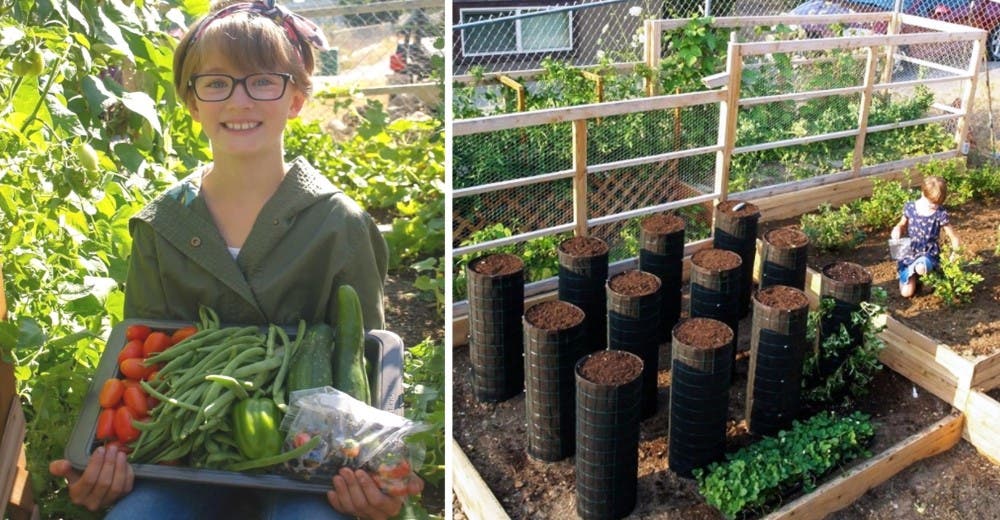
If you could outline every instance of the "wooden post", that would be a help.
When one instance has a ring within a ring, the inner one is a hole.
[[[660,60],[662,35],[661,34],[660,25],[654,20],[647,20],[645,23],[645,61],[650,70],[650,76],[646,78],[645,88],[648,98],[656,95],[657,91],[655,78]]]
[[[867,52],[866,68],[864,79],[864,90],[862,94],[858,118],[858,124],[859,132],[856,137],[853,159],[852,170],[854,177],[858,177],[863,163],[863,156],[868,125],[868,121],[872,102],[873,89],[875,81],[877,54],[874,47],[868,47]]]
[[[720,104],[718,143],[722,148],[717,153],[715,175],[714,191],[718,194],[715,205],[727,198],[732,151],[735,145],[739,107],[739,98],[743,60],[740,45],[736,40],[737,36],[735,30],[730,36],[727,54],[727,72],[729,80],[726,88],[726,98]]]
[[[523,112],[526,110],[526,90],[523,85],[511,77],[504,75],[499,75],[498,79],[500,83],[514,90],[516,95],[517,112]]]
[[[583,119],[573,120],[573,163],[574,169],[573,186],[574,230],[575,236],[588,236],[588,226],[587,167],[587,120]]]
[[[599,74],[581,69],[581,73],[584,78],[594,82],[595,86],[595,92],[597,103],[604,103],[604,84],[603,77]],[[595,118],[595,124],[600,124],[601,118]]]
[[[882,73],[881,83],[887,83],[891,82],[894,66],[895,45],[887,45],[885,48],[886,63]],[[893,12],[887,27],[886,35],[890,36],[898,34],[901,25],[899,12]]]
[[[969,115],[974,102],[975,90],[981,63],[983,62],[984,44],[984,40],[981,38],[973,41],[972,50],[969,67],[970,79],[966,80],[962,96],[960,109],[961,111],[961,116],[956,126],[955,137],[955,141],[959,151],[964,154],[968,154],[968,148],[966,142],[969,125]]]

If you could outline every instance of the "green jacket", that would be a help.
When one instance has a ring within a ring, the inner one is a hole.
[[[388,248],[371,217],[302,158],[296,158],[272,198],[265,204],[237,258],[233,259],[200,194],[200,174],[193,174],[157,197],[129,221],[133,244],[125,291],[124,317],[197,321],[199,304],[215,309],[223,323],[296,325],[298,321],[336,323],[337,286],[350,283],[359,293],[366,329],[384,329],[383,288],[388,266]]]

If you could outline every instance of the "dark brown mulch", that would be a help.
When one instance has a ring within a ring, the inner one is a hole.
[[[785,310],[799,309],[809,304],[808,299],[802,291],[791,287],[783,286],[771,286],[757,292],[757,299],[763,304],[768,307]]]
[[[695,253],[691,260],[692,264],[705,270],[717,272],[733,269],[741,265],[742,261],[739,255],[727,250],[711,248],[713,249],[704,249]]]
[[[523,269],[524,265],[523,261],[515,255],[507,254],[492,254],[473,261],[470,265],[470,268],[477,273],[490,276],[502,276],[515,273]]]
[[[649,273],[636,270],[630,270],[611,277],[608,283],[610,289],[616,293],[628,296],[643,296],[655,293],[659,288],[661,284],[657,277]]]
[[[580,366],[580,375],[590,382],[605,385],[622,385],[634,380],[642,372],[642,364],[640,359],[636,356],[623,351],[615,350],[602,350],[590,355]]]
[[[578,257],[588,257],[601,255],[607,253],[609,249],[607,243],[598,238],[592,237],[573,237],[562,242],[559,247],[565,253],[571,256]]]
[[[556,300],[543,302],[533,305],[526,310],[524,317],[527,322],[533,326],[545,330],[565,330],[581,323],[584,318],[584,312],[578,307],[569,303]]]
[[[690,318],[680,322],[674,329],[673,333],[677,340],[686,345],[697,348],[704,348],[708,349],[721,347],[732,341],[733,335],[732,329],[724,323],[713,319],[705,318]]]
[[[753,203],[730,199],[722,202],[716,207],[717,211],[736,217],[744,217],[759,214],[759,207],[753,204]],[[739,205],[740,209],[736,210],[734,208],[738,207]]]
[[[873,280],[871,274],[862,266],[851,262],[841,261],[836,262],[825,266],[822,270],[823,274],[833,280],[849,284],[869,283]]]
[[[763,235],[764,240],[772,246],[781,249],[788,249],[802,247],[808,244],[809,241],[808,236],[799,229],[792,227],[787,227],[770,230]]]
[[[673,214],[664,214],[655,214],[643,220],[640,224],[643,230],[653,234],[662,235],[672,234],[685,228],[685,223],[683,219]]]

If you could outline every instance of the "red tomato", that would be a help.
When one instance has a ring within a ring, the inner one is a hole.
[[[171,346],[171,340],[169,336],[162,332],[156,331],[158,332],[153,332],[145,339],[143,346],[143,355],[148,357],[156,353],[164,351]]]
[[[142,418],[148,416],[148,406],[146,393],[139,387],[131,387],[124,390],[124,394],[123,397],[125,405],[135,418]]]
[[[110,378],[104,382],[98,398],[99,403],[102,408],[112,408],[116,407],[120,404],[125,388],[123,382],[116,378]]]
[[[118,359],[119,363],[125,359],[136,358],[143,358],[143,340],[133,340],[128,342],[118,355]]]
[[[198,332],[197,328],[193,326],[189,326],[178,329],[172,334],[171,338],[172,344],[176,344],[180,342]]]
[[[144,325],[130,325],[126,330],[126,339],[130,341],[135,340],[143,341],[151,334],[151,327]]]
[[[383,477],[387,477],[389,479],[402,479],[408,476],[411,472],[411,468],[409,462],[405,459],[401,459],[400,461],[394,464],[380,464],[378,468],[378,474]]]
[[[98,417],[95,438],[98,440],[106,440],[115,438],[114,420],[115,416],[115,409],[107,408],[101,411]]]
[[[126,389],[134,387],[137,388],[141,388],[141,386],[138,380],[130,379],[124,379],[122,381],[125,388]]]
[[[114,421],[114,428],[116,435],[121,442],[125,443],[129,443],[139,438],[141,432],[132,425],[133,415],[127,407],[123,406],[118,408],[115,412]]]
[[[139,358],[130,358],[122,361],[119,366],[121,373],[127,378],[135,380],[141,380],[148,374],[149,370],[144,364],[143,359]]]
[[[308,433],[302,432],[296,434],[293,438],[293,447],[297,448],[311,440],[311,436]]]
[[[105,443],[105,448],[108,448],[112,446],[116,446],[119,452],[123,452],[127,454],[131,452],[131,448],[119,440],[115,439]]]

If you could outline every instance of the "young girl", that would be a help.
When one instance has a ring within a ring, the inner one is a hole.
[[[214,160],[156,198],[130,222],[133,243],[125,299],[125,317],[196,321],[200,304],[215,309],[223,323],[296,325],[298,321],[336,323],[336,288],[348,283],[358,291],[367,329],[383,328],[382,290],[388,263],[387,247],[371,217],[302,158],[285,163],[282,139],[286,121],[297,116],[310,92],[314,58],[312,46],[326,46],[318,27],[270,1],[219,4],[180,40],[174,57],[174,80],[177,91],[210,141]],[[265,518],[342,518],[333,509],[347,515],[384,519],[399,512],[403,499],[383,494],[365,471],[342,469],[326,495],[266,492],[161,481],[136,481],[124,453],[98,447],[82,474],[72,470],[67,460],[52,462],[51,473],[68,478],[70,500],[94,511],[115,504],[107,518],[219,518],[248,498],[258,498]],[[415,478],[409,493],[418,494],[424,484]]]
[[[898,260],[897,265],[900,281],[899,285],[901,294],[904,298],[909,298],[916,292],[916,275],[924,275],[938,267],[940,263],[939,233],[943,230],[950,240],[953,252],[959,249],[959,240],[950,224],[947,212],[941,207],[947,196],[947,185],[943,178],[936,176],[929,176],[924,178],[921,189],[923,195],[918,200],[907,202],[904,206],[902,219],[892,228],[891,235],[892,239],[899,239],[905,232],[911,238],[910,247]]]

